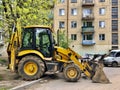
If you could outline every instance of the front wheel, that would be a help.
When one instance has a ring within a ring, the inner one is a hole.
[[[23,58],[22,59],[19,63],[18,68],[18,72],[21,77],[25,80],[34,80],[39,79],[42,75],[43,77],[43,75],[45,71],[45,66],[43,62],[39,57],[35,56],[34,56],[28,55],[30,56],[26,56]]]
[[[81,72],[78,66],[74,64],[68,64],[64,69],[64,73],[63,71],[64,75],[64,76],[66,80],[71,82],[75,82],[79,80],[81,76]]]
[[[116,62],[112,62],[112,66],[115,67],[119,66],[118,65],[118,63]]]

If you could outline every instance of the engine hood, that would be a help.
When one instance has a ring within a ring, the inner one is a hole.
[[[113,57],[107,56],[109,57],[104,58],[104,60],[113,60],[114,57]]]

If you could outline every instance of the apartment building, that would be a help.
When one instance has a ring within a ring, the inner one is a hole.
[[[68,38],[72,40],[72,42],[70,45],[71,48],[76,51],[80,54],[83,55],[87,53],[92,53],[90,54],[96,53],[105,54],[103,53],[108,53],[110,50],[115,49],[120,49],[120,12],[120,0],[58,0],[58,1],[55,6],[54,11],[54,29],[56,33],[58,29],[61,30],[65,30],[68,37]]]

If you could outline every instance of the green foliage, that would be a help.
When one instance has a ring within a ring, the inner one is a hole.
[[[60,30],[59,33],[58,37],[59,35],[58,39],[59,37],[59,46],[64,48],[68,48],[69,40],[67,42],[67,37],[65,33],[65,30]]]
[[[21,24],[21,26],[30,25],[42,25],[40,24],[45,25],[52,26],[53,22],[53,16],[52,18],[53,14],[52,11],[54,4],[54,0],[0,0],[3,2],[0,5],[0,9],[1,7],[0,11],[2,11],[2,13],[0,15],[4,16],[3,17],[2,20],[3,18],[3,22],[1,22],[0,27],[2,27],[5,29],[5,32],[7,32],[11,33],[12,31],[13,24],[16,24],[18,19],[19,19],[19,20]],[[5,28],[3,27],[7,27],[8,28]]]
[[[0,90],[9,90],[5,88],[4,88],[0,88]]]
[[[0,64],[3,65],[7,65],[7,60],[3,59],[0,59]]]
[[[0,80],[1,82],[2,78],[0,75]]]

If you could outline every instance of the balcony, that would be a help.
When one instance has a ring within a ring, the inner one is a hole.
[[[93,40],[83,40],[82,43],[82,45],[90,46],[91,45],[95,45],[95,41]]]
[[[82,33],[87,33],[91,32],[94,33],[94,26],[88,27],[83,26],[82,29]]]
[[[84,15],[82,16],[82,20],[94,20],[94,14],[89,14],[91,15]]]
[[[88,6],[94,6],[94,0],[83,0],[82,3],[82,5],[83,7]]]

